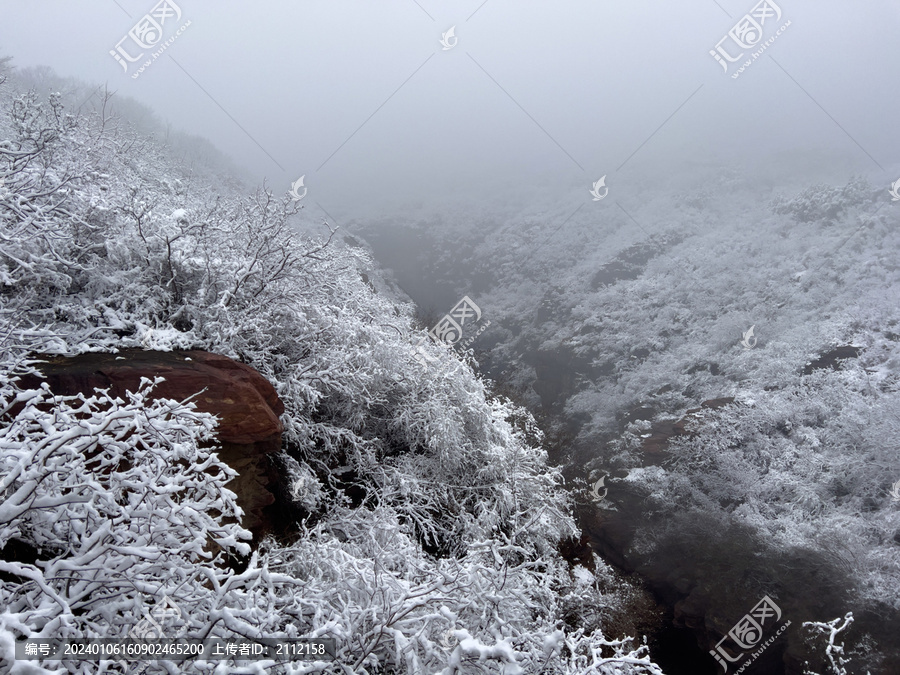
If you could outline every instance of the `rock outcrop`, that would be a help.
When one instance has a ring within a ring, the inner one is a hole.
[[[670,438],[684,435],[688,433],[688,426],[691,421],[698,418],[699,414],[706,409],[717,409],[728,405],[734,402],[733,396],[702,401],[701,407],[687,410],[683,418],[676,420],[665,420],[653,423],[649,434],[642,442],[642,448],[645,454],[645,464],[660,464],[667,456],[666,452]]]
[[[244,511],[242,525],[253,533],[255,541],[271,530],[272,518],[267,508],[274,503],[273,489],[278,479],[267,455],[280,451],[283,428],[279,418],[285,409],[273,386],[254,369],[224,356],[202,351],[177,351],[167,352],[126,349],[116,353],[89,353],[71,357],[47,357],[38,367],[54,395],[92,395],[94,389],[109,389],[111,394],[125,399],[125,392],[137,390],[142,377],[153,378],[160,376],[166,378],[153,389],[152,397],[182,400],[192,396],[198,410],[216,415],[220,419],[216,432],[219,457],[239,474],[226,485],[237,494],[237,503]],[[21,382],[24,387],[38,386],[38,378],[31,376]]]
[[[861,350],[858,346],[847,345],[845,346],[839,346],[822,353],[817,359],[806,364],[803,370],[803,375],[809,375],[816,370],[830,368],[833,370],[838,370],[843,360],[859,357]]]

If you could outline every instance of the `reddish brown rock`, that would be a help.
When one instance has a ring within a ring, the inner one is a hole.
[[[226,485],[238,495],[237,503],[245,512],[242,525],[253,532],[256,540],[270,529],[271,523],[264,509],[275,501],[271,489],[277,480],[266,455],[280,450],[283,427],[279,417],[285,410],[273,386],[253,368],[223,356],[203,351],[182,351],[162,352],[127,348],[117,353],[91,353],[70,357],[46,357],[46,362],[37,366],[56,395],[93,394],[95,388],[109,389],[111,394],[127,400],[124,392],[138,389],[142,377],[153,378],[160,376],[166,379],[154,387],[151,398],[168,398],[180,401],[192,396],[198,410],[216,415],[220,419],[216,431],[219,458],[240,474]],[[20,383],[26,387],[36,386],[37,378],[29,377]]]

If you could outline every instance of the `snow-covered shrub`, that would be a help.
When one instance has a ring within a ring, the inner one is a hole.
[[[533,418],[510,402],[490,395],[488,387],[464,362],[433,344],[434,359],[425,367],[414,359],[413,345],[424,332],[413,327],[412,310],[376,295],[358,273],[372,263],[361,250],[337,247],[330,227],[325,241],[298,233],[298,206],[264,188],[245,198],[186,170],[149,139],[101,114],[70,118],[58,99],[15,93],[0,126],[0,233],[0,319],[7,402],[25,406],[7,409],[0,462],[12,472],[2,494],[3,534],[42,550],[35,564],[3,562],[2,572],[16,575],[0,587],[0,643],[9,655],[14,635],[123,636],[140,615],[140,608],[165,595],[183,609],[185,636],[338,637],[337,662],[295,662],[286,672],[437,672],[658,673],[643,646],[624,636],[605,636],[599,624],[572,630],[569,571],[556,550],[559,540],[576,532],[558,471],[548,468]],[[300,537],[289,545],[268,539],[249,557],[225,566],[228,552],[247,554],[232,493],[223,487],[231,471],[199,445],[214,433],[210,419],[183,403],[149,400],[146,386],[122,403],[103,393],[69,400],[17,389],[10,376],[20,353],[79,353],[139,346],[153,349],[200,348],[248,362],[272,382],[285,405],[285,465],[296,505],[317,517],[298,525]],[[272,663],[159,662],[169,672],[262,673]],[[21,672],[48,672],[51,662],[27,662]],[[26,490],[41,492],[34,513],[22,500]],[[97,663],[65,664],[75,672],[97,672]],[[102,585],[109,595],[85,595]]]
[[[293,547],[268,550],[271,571],[304,580],[304,610],[297,622],[313,622],[315,613],[328,607],[329,634],[337,636],[343,658],[353,672],[363,672],[518,673],[662,673],[647,657],[645,646],[629,646],[630,639],[606,640],[600,632],[563,631],[557,619],[563,606],[575,596],[598,611],[610,602],[593,587],[593,574],[582,569],[590,581],[571,581],[563,562],[550,556],[541,561],[524,559],[516,564],[497,564],[514,556],[516,547],[490,540],[475,543],[465,556],[443,559],[425,558],[412,540],[401,533],[391,509],[345,509],[330,533],[320,526]]]
[[[853,623],[853,612],[848,612],[843,618],[843,622],[839,627],[840,617],[827,622],[804,622],[803,627],[807,629],[811,635],[807,641],[811,642],[818,638],[824,638],[825,646],[825,653],[830,669],[829,675],[849,675],[846,666],[851,660],[844,655],[844,645],[835,642],[836,638]],[[804,675],[820,675],[810,669],[808,661],[804,670]]]
[[[900,581],[892,537],[900,525],[900,516],[888,493],[891,483],[900,473],[900,456],[890,440],[900,428],[896,414],[897,396],[894,391],[875,398],[865,370],[849,368],[838,371],[819,371],[803,378],[801,386],[754,395],[751,403],[710,411],[691,426],[691,435],[673,440],[669,495],[679,509],[701,509],[721,512],[758,531],[763,540],[786,548],[803,547],[822,552],[838,572],[858,584],[858,593],[874,601],[897,604],[896,594],[890,592]],[[690,482],[678,482],[679,490],[674,490],[676,477],[691,476]]]
[[[192,578],[199,587],[198,570],[220,564],[227,553],[249,554],[249,533],[236,524],[223,524],[223,518],[240,516],[235,494],[222,486],[236,473],[200,445],[211,437],[215,422],[211,415],[197,412],[192,404],[147,397],[154,384],[147,380],[126,402],[99,391],[94,396],[55,397],[45,389],[20,390],[13,374],[6,370],[0,379],[0,551],[12,541],[25,543],[37,551],[37,561],[0,561],[5,580],[0,585],[0,631],[7,639],[13,630],[25,637],[121,637],[140,615],[140,601],[156,597]],[[13,652],[5,651],[0,657],[12,671],[28,672],[26,664],[13,665]],[[169,593],[191,611],[194,600],[182,600],[186,588]]]
[[[834,224],[847,210],[874,201],[874,192],[868,182],[863,178],[857,177],[850,180],[846,186],[836,187],[825,185],[815,185],[810,187],[793,197],[777,196],[770,205],[774,214],[787,215],[799,223],[818,222],[825,224]]]

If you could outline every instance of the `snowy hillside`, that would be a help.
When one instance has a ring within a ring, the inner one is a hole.
[[[203,166],[194,171],[177,162],[178,147],[164,147],[98,106],[76,113],[59,98],[26,91],[13,75],[2,85],[0,139],[0,335],[0,670],[16,674],[124,672],[119,661],[15,660],[14,642],[26,638],[125,637],[164,596],[181,610],[171,635],[191,637],[332,637],[338,641],[335,661],[222,661],[158,662],[149,672],[659,673],[639,635],[620,632],[642,596],[594,557],[573,568],[557,550],[577,533],[558,471],[548,467],[539,429],[529,413],[498,395],[462,361],[433,344],[424,364],[414,358],[414,344],[426,334],[413,326],[412,309],[375,294],[360,272],[374,266],[362,251],[342,246],[326,224],[318,238],[297,234],[298,205],[263,188],[244,196]],[[285,406],[283,461],[297,519],[295,540],[248,543],[249,533],[225,518],[240,513],[226,484],[230,471],[204,442],[215,438],[215,420],[190,403],[153,398],[151,381],[125,401],[102,392],[65,399],[18,384],[42,355],[125,349],[205,349],[252,365],[272,383]]]
[[[673,607],[698,619],[737,611],[749,599],[773,592],[797,619],[820,622],[853,611],[858,621],[851,632],[856,666],[886,673],[899,661],[900,589],[900,453],[896,441],[900,427],[900,263],[900,213],[883,174],[844,177],[843,182],[816,181],[816,172],[839,174],[840,160],[801,155],[757,166],[687,166],[663,180],[613,187],[603,202],[592,201],[588,185],[572,186],[566,195],[544,193],[532,187],[469,210],[448,205],[438,215],[419,212],[354,221],[349,228],[368,240],[420,307],[440,306],[449,297],[469,295],[493,324],[471,346],[481,366],[543,416],[569,485],[575,486],[583,525],[616,509],[637,532],[614,552],[671,598]],[[647,452],[648,440],[706,400],[735,399],[731,405],[693,415],[686,433],[668,442],[664,459]],[[604,475],[609,494],[600,508],[590,500],[591,487]],[[398,242],[413,241],[420,252],[414,261],[397,253]],[[430,275],[430,285],[409,283],[423,272]]]

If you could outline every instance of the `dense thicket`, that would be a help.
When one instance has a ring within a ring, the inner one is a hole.
[[[99,107],[76,115],[57,94],[39,95],[11,81],[3,83],[0,145],[0,549],[29,548],[37,560],[0,560],[0,669],[20,674],[120,672],[119,662],[13,661],[14,639],[25,637],[124,637],[156,602],[167,596],[184,614],[165,630],[187,636],[336,637],[339,651],[336,662],[293,662],[284,672],[344,672],[661,673],[633,637],[604,635],[599,617],[629,596],[605,566],[571,569],[557,553],[558,542],[576,532],[557,472],[547,466],[539,431],[528,413],[496,395],[462,360],[435,346],[427,366],[415,361],[412,310],[377,296],[359,275],[370,262],[361,251],[339,245],[329,227],[321,239],[298,234],[296,204],[265,189],[241,197],[201,166],[188,169],[173,160],[173,152]],[[201,348],[250,363],[272,382],[286,406],[284,461],[302,520],[296,542],[264,541],[239,573],[224,563],[228,555],[247,556],[249,533],[227,519],[240,513],[225,483],[233,473],[202,442],[215,435],[215,420],[187,402],[150,399],[151,381],[122,401],[104,393],[67,398],[20,387],[18,376],[33,368],[35,355],[138,348]],[[249,672],[275,672],[273,661],[238,662],[159,662],[165,672]]]
[[[798,149],[760,165],[682,165],[657,181],[646,176],[653,168],[645,165],[601,203],[589,203],[588,184],[572,187],[571,199],[541,195],[465,210],[448,207],[439,219],[422,212],[356,225],[375,243],[417,240],[422,265],[444,271],[446,284],[463,286],[492,312],[492,328],[477,344],[480,362],[493,366],[537,409],[543,409],[563,440],[558,457],[569,461],[567,483],[579,488],[588,524],[598,511],[634,526],[634,535],[616,552],[710,627],[723,615],[740,614],[736,593],[748,600],[770,592],[791,616],[824,624],[853,610],[855,622],[842,634],[854,643],[853,664],[861,672],[897,672],[900,653],[896,627],[900,624],[900,456],[896,440],[900,422],[900,285],[898,207],[889,190],[900,168],[852,178],[853,156],[840,165]],[[659,451],[666,431],[707,400],[733,398],[733,404],[691,415],[682,434]],[[608,496],[599,506],[589,503],[591,484],[605,475]],[[465,267],[452,265],[458,245],[468,246]],[[789,630],[790,649],[798,654],[801,635]],[[749,344],[741,339],[753,327]]]

